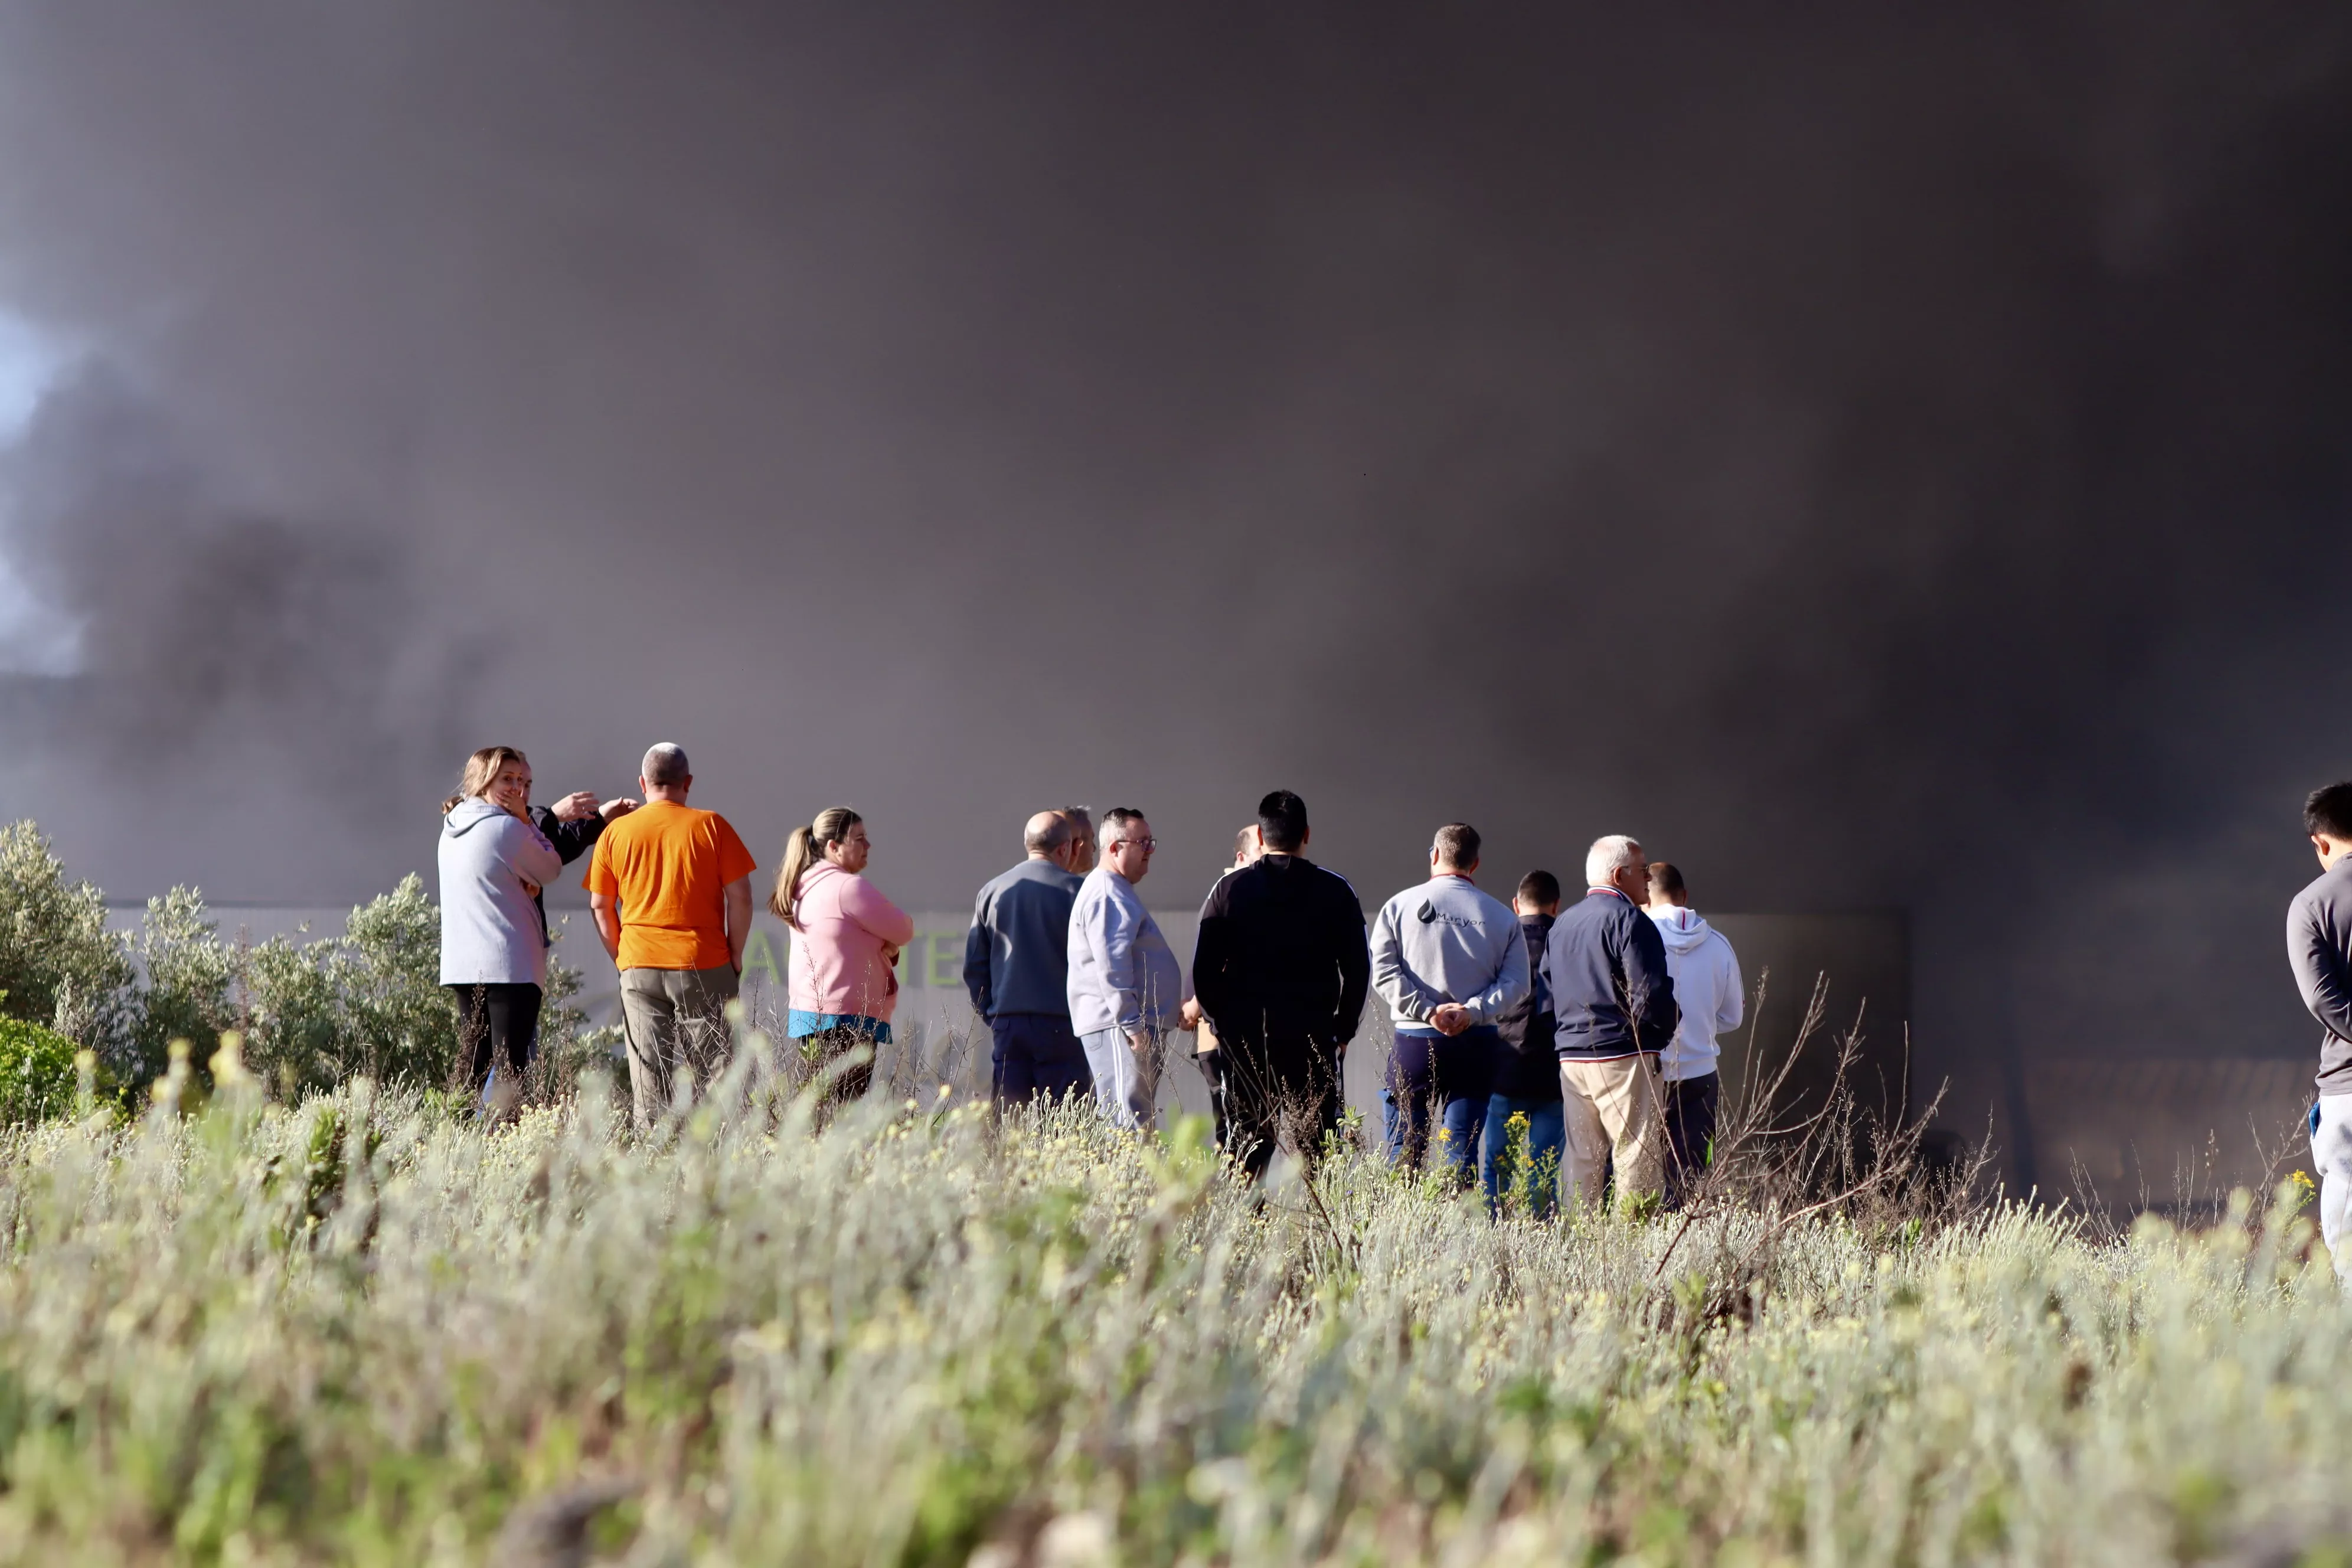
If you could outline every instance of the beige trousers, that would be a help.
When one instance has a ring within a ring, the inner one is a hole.
[[[1661,1083],[1655,1056],[1644,1054],[1611,1060],[1589,1061],[1563,1058],[1559,1063],[1565,1110],[1566,1154],[1562,1174],[1567,1204],[1599,1203],[1605,1167],[1613,1158],[1614,1178],[1620,1204],[1663,1192],[1665,1139]]]
[[[731,964],[697,971],[630,968],[620,972],[620,986],[632,1094],[633,1121],[639,1131],[648,1131],[671,1109],[674,1094],[689,1076],[694,1093],[711,1081],[729,1063],[732,1043],[724,1008],[738,994],[739,978]]]

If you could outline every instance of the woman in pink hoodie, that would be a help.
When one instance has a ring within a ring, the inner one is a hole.
[[[819,1068],[854,1049],[888,1044],[898,992],[895,960],[913,936],[913,920],[862,877],[872,847],[861,817],[847,808],[833,807],[791,835],[769,908],[793,931],[788,966],[788,1033],[810,1068]],[[871,1059],[837,1078],[827,1099],[841,1104],[864,1096],[872,1080]]]

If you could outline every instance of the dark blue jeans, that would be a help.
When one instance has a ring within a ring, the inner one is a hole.
[[[1066,1015],[1002,1014],[990,1020],[992,1036],[992,1093],[997,1105],[1024,1104],[1039,1099],[1062,1099],[1090,1094],[1093,1079],[1083,1049]]]
[[[1528,1100],[1495,1093],[1487,1100],[1480,1165],[1481,1183],[1491,1212],[1499,1211],[1501,1192],[1524,1193],[1530,1213],[1537,1218],[1550,1218],[1558,1209],[1559,1172],[1566,1147],[1564,1108],[1560,1096]],[[1528,1123],[1523,1154],[1507,1166],[1503,1163],[1508,1142],[1508,1121],[1513,1115],[1524,1115]]]
[[[1441,1159],[1465,1184],[1475,1170],[1493,1078],[1495,1054],[1501,1047],[1496,1029],[1482,1026],[1454,1037],[1398,1033],[1382,1096],[1384,1126],[1391,1160],[1418,1171],[1426,1160],[1432,1110],[1435,1109],[1445,1136]]]

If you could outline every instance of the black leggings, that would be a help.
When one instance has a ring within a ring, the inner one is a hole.
[[[506,1067],[511,1077],[520,1077],[532,1055],[542,999],[540,986],[527,983],[479,983],[449,986],[457,1002],[459,1054],[469,1064],[466,1086],[478,1089],[488,1077],[494,1059]]]

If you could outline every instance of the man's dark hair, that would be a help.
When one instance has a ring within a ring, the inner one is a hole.
[[[1465,823],[1451,823],[1438,828],[1433,845],[1444,863],[1459,869],[1467,869],[1478,863],[1482,841],[1475,828]]]
[[[1680,872],[1673,864],[1662,861],[1653,861],[1648,864],[1648,881],[1653,890],[1669,899],[1680,899],[1686,896],[1685,884]]]
[[[1294,854],[1304,843],[1308,828],[1307,810],[1304,801],[1295,793],[1286,790],[1276,790],[1263,796],[1258,808],[1259,826],[1265,849],[1272,853]]]
[[[2337,783],[2313,792],[2306,800],[2305,814],[2305,831],[2314,836],[2323,835],[2338,839],[2352,840],[2352,780]]]
[[[1133,808],[1115,807],[1103,814],[1101,841],[1106,850],[1114,840],[1122,840],[1123,830],[1131,824],[1145,821],[1144,813]]]
[[[1545,870],[1530,870],[1519,880],[1516,896],[1538,907],[1556,906],[1561,901],[1561,888],[1556,875]]]

